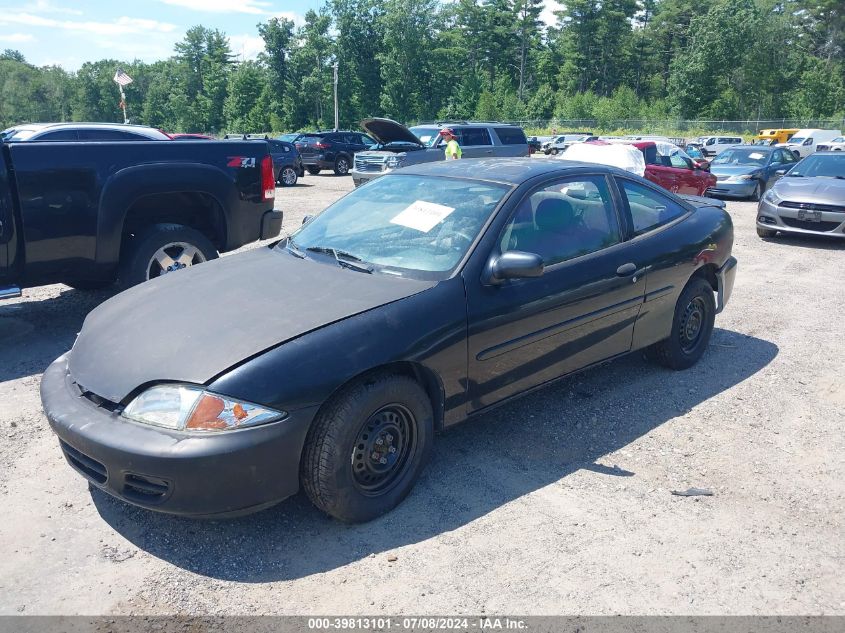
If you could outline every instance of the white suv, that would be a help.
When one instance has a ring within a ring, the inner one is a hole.
[[[734,136],[709,136],[700,138],[702,145],[701,151],[706,156],[714,156],[726,149],[743,144],[743,138]]]

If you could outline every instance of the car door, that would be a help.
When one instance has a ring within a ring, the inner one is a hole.
[[[541,254],[546,266],[542,277],[507,280],[497,284],[479,277],[465,278],[468,316],[468,412],[474,411],[573,371],[631,350],[634,323],[645,295],[644,271],[638,266],[635,245],[626,242],[619,211],[619,198],[611,181],[603,174],[562,177],[538,186],[516,203],[492,250],[490,259],[510,250]]]
[[[693,195],[702,195],[706,187],[706,182],[701,171],[694,170],[693,163],[678,153],[673,153],[669,158],[671,166],[675,173],[676,185],[675,192],[680,194]]]
[[[473,158],[490,157],[494,155],[493,143],[488,129],[483,127],[468,127],[455,129],[458,139],[462,152],[462,158]]]
[[[665,164],[662,159],[665,157],[658,157],[658,162],[646,165],[645,177],[659,186],[669,191],[676,192],[679,186],[678,181],[677,169],[673,168],[670,164]]]
[[[10,174],[6,171],[5,161],[0,154],[0,281],[9,276],[9,271],[10,263],[9,259],[11,247],[14,243],[15,236],[11,192]]]

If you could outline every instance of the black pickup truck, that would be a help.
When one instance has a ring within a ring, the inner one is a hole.
[[[80,289],[92,289],[118,282],[125,287],[217,257],[219,252],[230,251],[255,240],[275,237],[281,229],[282,213],[274,210],[275,187],[273,165],[265,141],[222,142],[120,141],[116,142],[80,142],[0,143],[0,299],[19,295],[22,288],[61,282]]]

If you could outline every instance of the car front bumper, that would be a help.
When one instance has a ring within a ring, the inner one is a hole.
[[[707,194],[713,196],[720,196],[736,198],[746,198],[751,197],[758,182],[757,180],[752,179],[745,181],[737,182],[719,181],[712,187],[708,188]]]
[[[360,171],[354,168],[350,171],[355,187],[361,186],[388,173],[393,170],[382,170],[374,171],[376,170]]]
[[[795,234],[820,235],[841,238],[845,238],[845,205],[842,211],[830,211],[824,210],[820,212],[818,221],[811,221],[806,218],[806,214],[813,209],[804,210],[790,207],[778,206],[763,198],[759,204],[756,221],[756,226],[761,229]]]
[[[66,355],[56,360],[44,374],[41,387],[42,404],[51,427],[58,437],[65,457],[70,465],[96,487],[128,503],[152,510],[193,517],[215,517],[236,516],[266,508],[296,493],[299,487],[299,461],[306,434],[317,408],[305,409],[291,413],[284,420],[250,429],[202,435],[181,433],[129,421],[82,395],[69,376]]]

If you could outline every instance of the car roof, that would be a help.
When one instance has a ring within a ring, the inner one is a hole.
[[[588,169],[624,175],[629,173],[609,166],[592,163],[554,159],[530,159],[522,157],[512,158],[492,158],[464,159],[457,161],[437,161],[404,167],[395,173],[400,174],[461,178],[471,180],[498,182],[517,186],[535,177],[567,170]]]
[[[439,128],[452,127],[505,127],[519,128],[520,126],[509,123],[486,121],[467,121],[461,120],[459,121],[444,121],[421,123],[411,126],[415,128],[424,127],[435,127]]]

